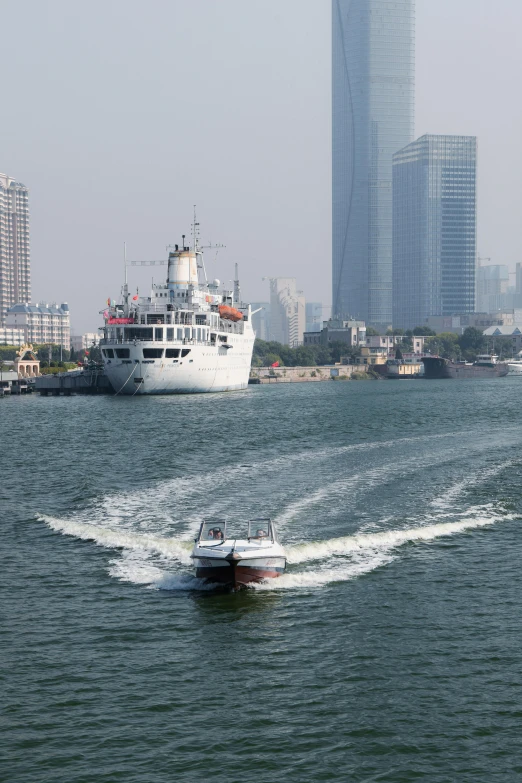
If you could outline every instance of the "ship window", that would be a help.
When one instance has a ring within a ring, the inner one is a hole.
[[[181,353],[181,357],[183,358],[187,356],[190,352],[190,349],[182,349]]]
[[[114,350],[112,349],[105,349],[104,348],[103,353],[106,358],[114,358]]]
[[[155,328],[154,331],[155,335],[154,337],[155,341],[163,341],[163,328]]]
[[[191,329],[189,328],[185,328],[185,339],[190,339],[191,337]]]
[[[165,353],[165,357],[168,358],[179,358],[180,353],[180,349],[172,349],[167,348]]]
[[[129,327],[125,330],[126,332],[126,340],[153,340],[153,332],[152,328]]]
[[[147,319],[148,324],[163,324],[164,322],[164,318],[165,318],[164,314],[148,314]]]
[[[174,339],[174,329],[172,328],[167,328],[167,341],[173,341]]]
[[[116,355],[116,357],[121,359],[125,359],[129,358],[130,354],[130,350],[126,348],[118,349],[119,348],[115,349]]]
[[[163,354],[163,349],[157,348],[143,348],[143,356],[147,359],[162,358]]]
[[[179,328],[177,330],[177,339],[179,340],[183,339],[183,329]]]

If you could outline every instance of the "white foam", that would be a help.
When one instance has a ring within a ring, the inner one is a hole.
[[[363,550],[375,549],[386,550],[393,549],[405,543],[416,541],[428,541],[441,537],[453,535],[468,530],[494,524],[500,519],[507,519],[507,516],[490,515],[492,516],[474,517],[458,521],[398,530],[392,530],[373,533],[358,534],[322,541],[299,544],[291,547],[287,550],[288,562],[294,564],[323,559],[332,556],[345,556]]]
[[[97,544],[109,548],[120,548],[130,550],[140,550],[152,552],[177,560],[185,565],[190,563],[191,542],[178,539],[151,535],[141,532],[134,532],[123,529],[113,529],[66,519],[60,519],[44,515],[40,517],[49,527],[58,532],[84,540],[93,541]]]
[[[473,476],[468,476],[461,480],[456,482],[447,489],[441,497],[435,499],[430,503],[431,507],[444,510],[445,509],[451,509],[457,497],[467,490],[481,484],[497,475],[507,468],[514,464],[514,460],[507,460],[489,468],[480,470]]]

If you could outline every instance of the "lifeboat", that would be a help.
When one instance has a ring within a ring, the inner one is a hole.
[[[225,305],[220,305],[218,308],[219,314],[222,319],[229,320],[235,322],[242,320],[244,316],[242,312],[232,307]]]

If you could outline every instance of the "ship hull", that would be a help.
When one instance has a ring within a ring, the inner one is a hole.
[[[230,348],[201,343],[183,344],[170,343],[166,344],[141,342],[137,344],[129,343],[112,344],[107,340],[103,347],[103,351],[105,372],[115,393],[125,395],[149,395],[186,394],[233,391],[247,389],[254,339],[253,335],[239,335],[229,339]],[[178,348],[187,354],[183,358],[173,359],[168,358],[144,359],[144,350],[151,349]],[[116,358],[107,358],[107,349],[112,350]],[[124,358],[117,358],[117,351],[126,353]]]
[[[469,364],[457,364],[445,359],[437,357],[423,357],[422,360],[425,370],[424,378],[429,379],[473,379],[501,377],[508,375],[508,365],[505,363],[498,363],[492,366]]]
[[[286,565],[285,558],[275,557],[268,558],[255,558],[239,561],[238,563],[221,560],[215,560],[208,558],[197,558],[195,564],[196,577],[201,579],[208,583],[220,585],[234,589],[240,589],[256,583],[260,583],[273,578],[277,578],[284,573]]]

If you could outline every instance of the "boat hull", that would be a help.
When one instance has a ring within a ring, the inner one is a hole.
[[[202,558],[195,558],[195,567],[196,577],[208,582],[228,587],[232,589],[238,589],[270,579],[277,578],[284,573],[286,566],[286,558],[278,557],[245,559],[237,562],[230,562],[223,559]]]
[[[458,364],[439,357],[423,357],[422,360],[425,370],[424,378],[429,379],[474,379],[500,377],[508,375],[508,364],[501,362],[491,366],[470,364]]]

